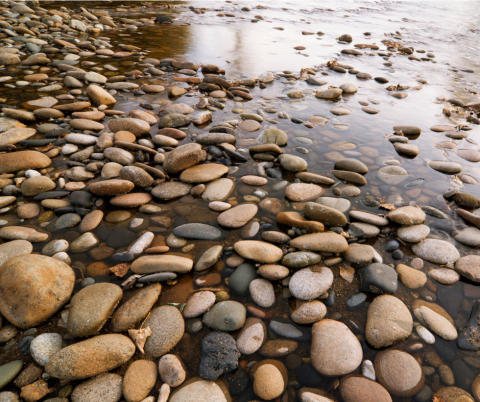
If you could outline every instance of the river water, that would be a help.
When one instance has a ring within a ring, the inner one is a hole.
[[[480,197],[480,186],[463,183],[460,179],[431,169],[427,163],[432,160],[454,161],[461,165],[464,172],[480,180],[480,170],[477,165],[458,156],[455,150],[435,145],[449,139],[442,133],[429,130],[434,125],[469,125],[468,139],[456,141],[456,149],[479,150],[480,130],[477,125],[466,122],[467,112],[448,103],[446,99],[455,99],[467,104],[480,102],[480,16],[477,1],[281,1],[273,0],[260,2],[247,0],[240,3],[219,1],[123,2],[81,2],[82,7],[104,11],[116,18],[142,19],[165,15],[174,19],[174,25],[145,25],[133,31],[124,27],[99,34],[111,39],[115,45],[121,43],[137,46],[156,59],[173,58],[178,60],[217,65],[225,70],[226,79],[255,78],[268,71],[278,74],[290,72],[298,76],[303,68],[314,68],[330,87],[352,82],[359,86],[358,92],[335,101],[324,101],[313,96],[317,88],[301,80],[290,81],[280,76],[265,89],[251,87],[250,92],[257,100],[263,97],[273,107],[305,122],[313,115],[329,119],[325,126],[309,128],[281,118],[275,126],[288,134],[289,142],[283,151],[305,158],[311,172],[328,175],[339,152],[345,156],[360,159],[369,166],[368,184],[362,187],[360,196],[349,198],[353,209],[386,214],[388,210],[371,207],[372,200],[399,206],[414,203],[436,207],[448,215],[450,219],[441,220],[427,215],[426,225],[430,226],[430,236],[451,241],[464,255],[479,254],[477,250],[454,241],[450,233],[466,226],[441,195],[452,186],[460,186],[464,192]],[[467,322],[473,300],[478,294],[475,285],[463,279],[453,285],[443,285],[430,279],[429,291],[454,319],[459,329]],[[357,275],[351,284],[339,277],[339,268],[334,266],[336,303],[328,309],[328,318],[338,314],[361,337],[365,326],[367,306],[353,312],[345,310],[345,302],[359,290]],[[421,135],[408,142],[419,147],[420,154],[414,158],[398,155],[388,138],[396,125],[415,125],[422,129]],[[164,204],[168,209],[187,205],[190,212],[184,216],[176,210],[170,214],[176,225],[191,222],[215,223],[216,214],[209,210],[205,202],[192,203],[184,199]],[[174,286],[164,285],[158,305],[184,303],[196,288],[192,282],[200,274],[182,275]],[[199,344],[209,331],[205,328],[180,343],[174,351],[182,357],[191,376],[196,375],[200,357]],[[138,109],[140,103],[161,107],[168,101],[166,93],[138,97],[131,93],[122,93],[115,106],[119,110]],[[408,173],[408,179],[397,185],[388,184],[378,179],[375,173],[386,159],[396,159]],[[387,242],[395,238],[387,233],[380,237],[366,240],[382,255],[384,264],[409,263],[414,256],[409,245],[400,247],[405,256],[400,262],[384,251]],[[480,373],[480,356],[462,351],[452,342],[438,342],[434,349],[451,364],[451,352],[459,360],[473,355],[476,366],[468,366],[475,376]],[[390,83],[381,84],[372,79],[360,80],[352,74],[336,73],[325,65],[332,59],[375,77],[385,77]],[[390,54],[381,40],[391,40],[427,53],[413,53],[428,60],[415,61],[400,53]],[[277,302],[270,312],[275,318],[288,318],[293,301],[283,297],[282,286],[276,284]],[[138,63],[127,60],[108,59],[109,64],[118,68],[117,72],[102,72],[106,77],[135,70]],[[410,290],[400,285],[396,295],[409,307],[416,298],[425,298],[425,293]],[[229,118],[239,118],[231,110],[239,106],[229,100],[224,110],[214,113],[212,126]],[[341,54],[342,49],[353,48],[353,44],[379,45],[380,51],[360,50],[365,53],[359,57]],[[404,99],[393,98],[385,88],[389,85],[410,86]],[[241,132],[237,134],[237,147],[252,145],[258,134]],[[4,91],[1,96],[19,96],[23,100],[37,99],[37,94],[27,89],[21,93]],[[255,174],[256,164],[252,160],[241,166],[236,176]],[[74,9],[80,6],[80,2],[41,2],[46,9],[62,5]],[[95,261],[85,254],[72,256],[72,266],[79,262],[84,267]],[[347,106],[353,113],[336,117],[328,110],[333,106]],[[310,343],[301,341],[296,353],[308,362]],[[196,256],[219,242],[198,241],[194,252]],[[72,239],[79,235],[75,230],[54,232],[54,238]],[[364,359],[374,360],[377,351],[363,341]],[[223,243],[230,248],[240,237],[240,230],[234,230]],[[335,379],[324,378],[320,388],[334,392]],[[243,104],[244,109],[254,111],[264,106],[257,101]],[[340,44],[337,39],[342,34],[352,34],[352,44]],[[409,339],[398,346],[413,353],[414,339]],[[205,132],[205,127],[190,126],[186,132],[193,135]],[[300,99],[290,99],[286,94],[294,90],[308,95]],[[427,377],[426,383],[435,390],[439,389],[438,378]],[[291,371],[288,379],[294,388],[302,381]],[[181,102],[191,105],[198,103],[198,97],[182,97]],[[368,114],[361,110],[366,104],[378,110],[379,114]],[[245,359],[245,365],[262,357],[252,354]],[[231,295],[232,299],[251,304],[251,299]],[[7,350],[2,360],[11,361],[14,351]],[[105,59],[91,57],[89,61],[104,65]],[[262,223],[274,222],[271,217],[259,215]],[[245,194],[238,189],[233,195],[240,201]],[[422,359],[422,351],[434,346],[425,346],[415,357]],[[50,328],[46,324],[38,330],[46,333]],[[294,181],[293,175],[284,174],[284,179]],[[424,272],[435,265],[425,262]],[[206,10],[197,14],[190,7]],[[273,125],[263,122],[262,129]],[[240,11],[249,5],[252,11]],[[367,305],[374,298],[368,294]],[[58,162],[59,171],[66,167]],[[309,138],[307,144],[298,138]],[[444,109],[450,110],[450,117],[445,114]],[[304,36],[303,31],[316,33]],[[325,195],[333,196],[331,188]],[[148,82],[139,78],[136,83]]]

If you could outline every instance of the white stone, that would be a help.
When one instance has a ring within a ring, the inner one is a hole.
[[[45,333],[36,337],[31,343],[30,348],[30,352],[33,358],[36,362],[42,366],[46,365],[50,358],[62,348],[62,336],[57,333]]]
[[[140,254],[150,245],[154,238],[154,234],[151,232],[146,232],[140,236],[130,248],[129,251],[130,252],[136,255]]]

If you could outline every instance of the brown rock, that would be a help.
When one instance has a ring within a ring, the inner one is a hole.
[[[199,163],[203,160],[204,156],[204,152],[200,144],[191,143],[184,145],[180,146],[172,151],[168,153],[163,164],[164,171],[168,174],[175,174],[180,172],[186,169]]]
[[[44,380],[39,380],[35,382],[22,388],[20,395],[26,402],[35,402],[41,399],[50,392],[48,387],[48,383]]]
[[[386,389],[378,383],[360,375],[353,374],[343,377],[340,382],[339,392],[344,402],[392,402],[392,398]]]
[[[132,190],[135,186],[131,181],[118,179],[113,179],[94,183],[90,186],[90,192],[96,195],[107,196],[112,196],[127,193]]]
[[[286,368],[280,361],[271,359],[266,359],[255,364],[251,371],[254,381],[253,388],[256,395],[265,400],[271,400],[276,398],[284,392],[288,383],[288,376]]]
[[[48,167],[51,163],[50,158],[43,154],[39,152],[35,151],[20,151],[18,152],[12,152],[8,153],[0,154],[0,173],[14,173],[21,170],[32,169],[40,169]]]
[[[131,193],[129,194],[119,195],[115,197],[110,200],[110,204],[114,206],[128,208],[135,208],[148,203],[153,199],[152,195],[148,193]]]
[[[157,378],[157,366],[154,362],[146,360],[137,360],[130,364],[123,379],[122,387],[123,395],[128,402],[139,402],[146,398],[155,385]]]
[[[293,211],[288,211],[279,213],[276,217],[277,222],[284,225],[292,226],[312,232],[324,232],[324,226],[321,222],[309,221],[297,212]]]
[[[310,200],[315,199],[319,197],[323,194],[325,190],[321,187],[315,184],[307,183],[293,183],[288,186],[285,190],[285,195],[291,200],[297,202],[301,202]]]
[[[91,231],[97,227],[102,221],[104,214],[101,210],[95,210],[85,215],[81,222],[79,226],[79,230],[82,234],[83,233]]]
[[[211,164],[206,164],[194,166],[184,170],[180,176],[181,180],[188,183],[200,183],[207,182],[215,180],[219,178],[228,172],[228,167],[222,164],[209,163]]]

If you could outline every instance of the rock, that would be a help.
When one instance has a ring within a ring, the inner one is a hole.
[[[383,295],[375,298],[368,308],[365,335],[369,344],[376,348],[382,348],[404,340],[411,334],[413,326],[413,319],[408,309],[402,301],[394,296],[387,295]]]
[[[174,228],[173,233],[176,236],[187,239],[215,240],[221,236],[221,231],[217,228],[213,226],[205,224],[199,223],[190,223],[188,224],[181,225]]]
[[[391,294],[395,293],[397,289],[397,275],[394,269],[387,265],[379,263],[373,263],[361,268],[358,272],[360,280],[360,284],[359,289],[364,292],[370,292],[378,294],[386,293]]]
[[[119,131],[128,131],[132,133],[137,136],[141,136],[149,133],[150,129],[150,125],[146,121],[136,118],[122,118],[118,119],[111,119],[108,123],[108,127],[111,131],[115,133]]]
[[[356,159],[346,158],[345,158],[335,162],[334,169],[337,170],[342,170],[349,171],[364,175],[364,174],[368,173],[368,167],[362,162]]]
[[[464,256],[457,260],[455,266],[455,270],[461,275],[474,282],[480,282],[480,256],[474,255],[470,255],[468,256]]]
[[[424,286],[427,281],[426,275],[422,272],[416,269],[410,267],[403,264],[398,264],[396,268],[397,273],[400,280],[403,285],[410,289],[419,289]]]
[[[286,388],[288,381],[288,375],[285,366],[280,361],[267,359],[259,362],[252,368],[252,373],[254,381],[253,388],[255,395],[264,400],[272,400],[280,396]]]
[[[70,303],[70,310],[67,323],[67,329],[70,335],[77,337],[87,336],[96,334],[103,326],[113,312],[123,295],[122,289],[118,286],[110,283],[96,283],[82,289],[78,293],[74,295]]]
[[[92,85],[88,86],[86,90],[86,94],[93,104],[97,106],[102,105],[110,105],[116,103],[116,99],[105,90],[97,85]]]
[[[407,206],[405,207],[401,207],[389,212],[388,215],[388,219],[399,224],[408,226],[415,225],[421,225],[425,220],[426,215],[421,209],[415,207]]]
[[[286,266],[290,268],[301,268],[309,266],[318,263],[321,259],[321,255],[312,252],[302,251],[299,252],[292,252],[285,255],[282,260],[281,263]]]
[[[338,179],[347,181],[360,186],[367,184],[367,182],[365,178],[361,175],[357,173],[353,172],[346,171],[340,170],[331,170],[332,174]]]
[[[226,178],[221,178],[207,184],[205,189],[202,194],[201,199],[208,201],[223,201],[227,199],[233,193],[235,186],[234,182],[230,179]]]
[[[344,237],[332,232],[326,233],[316,233],[299,236],[291,241],[290,245],[301,250],[308,250],[315,251],[336,253],[340,253],[347,250],[348,244]]]
[[[224,165],[216,164],[212,163],[208,164],[194,166],[187,169],[183,171],[180,177],[181,180],[188,183],[202,183],[211,181],[215,180],[219,178],[228,172],[228,168]]]
[[[480,300],[475,300],[473,304],[469,319],[465,327],[460,333],[457,342],[458,347],[463,350],[472,351],[477,352],[480,348],[480,343],[478,337],[479,326],[480,304]],[[454,384],[453,381],[449,386]]]
[[[30,353],[34,359],[39,365],[44,366],[48,363],[49,359],[62,348],[63,339],[61,335],[57,333],[45,333],[38,336],[31,342],[30,347]]]
[[[116,334],[110,334],[106,335],[101,335],[73,344],[62,349],[51,357],[45,368],[47,373],[56,378],[67,380],[88,378],[116,368],[128,361],[133,355],[135,351],[135,346],[131,340],[125,336]]]
[[[356,369],[361,364],[363,356],[362,348],[359,341],[346,325],[340,322],[328,319],[325,319],[314,324],[312,328],[312,337],[311,354],[312,364],[319,373],[326,376],[336,376],[348,374]]]
[[[285,195],[291,200],[297,202],[302,202],[320,197],[323,194],[325,190],[321,187],[315,184],[303,183],[291,183],[285,190]]]
[[[464,193],[458,193],[453,196],[454,201],[460,206],[460,207],[470,209],[476,209],[480,207],[480,199],[472,195]]]
[[[154,181],[153,177],[149,174],[143,169],[139,167],[133,166],[124,166],[120,171],[120,178],[124,180],[132,182],[135,186],[144,188],[151,187]]]
[[[239,241],[233,245],[236,252],[240,255],[245,258],[250,259],[257,261],[261,263],[274,263],[278,261],[283,257],[283,253],[281,249],[271,244],[265,242],[252,240],[253,241]]]
[[[38,204],[34,203],[26,203],[17,207],[17,215],[22,219],[30,219],[40,214],[40,207]]]
[[[262,144],[274,144],[282,146],[287,144],[288,138],[287,134],[283,131],[279,129],[275,128],[271,128],[264,130],[261,134],[257,139],[258,142]]]
[[[219,259],[221,255],[223,250],[223,246],[219,245],[212,247],[205,252],[196,263],[194,267],[195,271],[201,271],[209,268],[213,266]]]
[[[423,240],[427,237],[430,232],[430,228],[425,225],[414,225],[412,226],[402,227],[397,230],[397,236],[402,240],[406,242],[413,243],[417,243]]]
[[[1,267],[0,288],[0,312],[14,325],[21,328],[29,328],[46,320],[58,311],[69,299],[73,289],[75,278],[73,270],[66,264],[56,259],[50,257],[37,255],[20,255],[9,260]]]
[[[15,127],[17,128],[12,128],[0,134],[0,145],[9,145],[9,144],[13,145],[18,143],[31,137],[36,134],[36,130],[31,128]]]
[[[13,240],[5,243],[0,244],[0,267],[7,261],[15,257],[32,253],[33,248],[32,244],[25,240]]]
[[[161,288],[161,284],[155,283],[138,290],[131,298],[120,306],[113,314],[110,324],[110,329],[114,332],[122,332],[132,327],[137,323],[143,320],[148,314],[160,296]]]
[[[73,402],[92,402],[96,401],[109,402],[116,402],[122,397],[122,378],[119,374],[107,373],[84,382],[76,387],[73,391],[71,397]]]
[[[324,318],[327,313],[327,310],[325,306],[322,302],[317,300],[305,302],[297,301],[296,304],[296,308],[291,315],[293,321],[298,324],[311,324],[319,321]]]
[[[277,222],[281,224],[286,225],[297,227],[308,231],[315,232],[323,232],[324,226],[322,223],[318,222],[309,221],[297,212],[293,211],[289,211],[285,212],[280,212],[276,217]],[[265,200],[263,200],[260,204],[261,208]],[[268,203],[273,205],[273,201]],[[269,201],[267,198],[267,202]]]
[[[173,255],[145,255],[135,260],[131,265],[131,269],[134,273],[141,274],[145,274],[161,272],[171,272],[182,273],[189,272],[193,267],[193,261],[187,258]]]
[[[15,360],[0,366],[0,389],[1,389],[11,382],[17,375],[21,371],[23,364],[22,360]]]
[[[440,268],[438,269],[433,269],[429,271],[429,275],[438,282],[445,285],[451,285],[459,281],[460,277],[460,275],[456,272],[455,271],[448,268]]]
[[[50,158],[44,154],[36,151],[20,151],[14,152],[0,154],[0,173],[13,173],[17,172],[21,170],[34,169],[42,169],[48,167],[51,163]]]
[[[366,223],[362,223],[354,222],[356,223],[351,223],[349,226],[348,234],[358,238],[370,238],[375,237],[379,234],[380,230],[379,228],[373,225]]]
[[[123,379],[122,390],[123,395],[128,402],[139,402],[146,398],[155,385],[157,378],[157,367],[154,362],[146,360],[137,360],[132,362],[128,368]]]
[[[400,166],[393,166],[389,165],[391,166],[386,166],[378,170],[378,175],[379,179],[385,183],[392,185],[397,185],[403,182],[408,179],[408,172]]]
[[[343,213],[335,209],[318,203],[309,202],[304,205],[304,213],[307,218],[321,222],[329,226],[343,226],[347,224],[347,219]]]
[[[455,246],[448,242],[443,240],[433,239],[426,239],[422,242],[417,244],[412,245],[412,251],[419,257],[430,262],[437,264],[444,265],[448,263],[453,263],[457,261],[460,257],[459,253]]]
[[[293,155],[283,154],[279,156],[279,160],[281,165],[285,170],[296,173],[296,172],[300,172],[306,170],[307,170],[307,162],[302,158]]]
[[[31,227],[11,226],[0,228],[0,238],[7,240],[23,240],[35,243],[42,242],[48,240],[50,236],[46,233],[35,229]]]
[[[388,350],[378,353],[375,359],[374,365],[378,380],[390,393],[397,396],[406,397],[412,396],[420,391],[424,384],[425,378],[421,367],[415,358],[403,351],[399,350]]]
[[[324,99],[328,99],[329,100],[337,98],[341,96],[343,92],[343,90],[339,88],[331,88],[326,90],[318,91],[315,95],[316,98]]]
[[[242,264],[237,267],[233,273],[229,278],[229,285],[233,291],[243,296],[248,295],[249,291],[249,287],[250,283],[258,277],[257,272],[254,266],[250,264]]]
[[[228,300],[215,304],[203,317],[203,322],[208,326],[213,329],[221,331],[234,331],[242,328],[245,322],[246,310],[242,304],[235,301]]]
[[[297,271],[291,278],[289,284],[289,289],[293,296],[302,300],[312,300],[317,298],[329,289],[333,282],[333,274],[330,268],[313,266]]]
[[[183,384],[184,385],[170,397],[169,402],[226,402],[231,400],[228,391],[228,389],[220,379],[214,382],[203,380],[199,377],[195,377]],[[166,402],[166,399],[161,401],[162,402]]]
[[[182,362],[178,356],[171,354],[167,354],[162,357],[159,361],[158,366],[159,373],[162,380],[171,387],[177,387],[182,384],[185,380],[186,376],[186,371]]]
[[[452,237],[457,241],[463,244],[467,245],[471,247],[476,247],[480,246],[480,229],[473,227],[468,227],[456,233],[452,233]]]
[[[236,341],[237,347],[241,354],[245,355],[249,355],[254,353],[260,349],[266,339],[267,330],[265,324],[261,319],[253,317],[249,317],[245,322],[244,326],[238,335]]]
[[[70,246],[72,252],[76,253],[83,252],[89,250],[97,245],[98,245],[99,241],[97,237],[92,233],[88,232],[83,234],[72,242]]]
[[[437,312],[425,305],[421,305],[419,306],[413,306],[413,313],[422,324],[442,338],[448,340],[452,340],[457,339],[458,335],[454,325],[444,315]]]
[[[160,357],[169,352],[181,339],[184,333],[185,326],[183,318],[181,314],[177,308],[168,305],[153,309],[144,324],[144,327],[150,327],[152,331],[152,335],[148,337],[145,346],[145,352],[155,357]]]
[[[228,334],[221,332],[214,332],[209,334],[202,340],[201,347],[201,359],[199,369],[199,373],[202,378],[212,381],[214,381],[223,374],[235,370],[238,366],[238,360],[241,355],[236,346],[235,340]]]
[[[181,197],[189,194],[193,186],[190,184],[179,182],[164,182],[152,189],[152,195],[163,200],[169,200]]]
[[[194,293],[188,300],[183,310],[183,316],[186,318],[193,318],[203,314],[211,308],[215,303],[215,293],[208,291],[199,291],[201,292]]]
[[[250,282],[249,288],[250,294],[254,302],[261,307],[268,308],[272,306],[275,302],[275,294],[273,286],[268,280],[264,279],[256,279]]]
[[[369,402],[373,401],[380,402],[391,402],[392,400],[391,396],[385,388],[377,382],[359,375],[348,375],[350,376],[343,377],[340,383],[339,391],[342,398],[345,402]]]
[[[349,245],[347,250],[344,253],[344,257],[348,262],[355,263],[361,265],[370,262],[375,257],[374,251],[372,247],[356,243],[354,243]]]
[[[462,171],[462,167],[458,163],[446,161],[431,161],[427,164],[433,169],[447,174],[457,174],[461,172]]]
[[[221,213],[217,218],[217,222],[222,226],[229,228],[239,228],[247,224],[256,214],[259,208],[254,204],[243,204],[232,208],[226,211]]]

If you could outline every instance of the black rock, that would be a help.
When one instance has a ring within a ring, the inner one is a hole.
[[[242,368],[239,368],[233,372],[229,373],[225,375],[229,389],[230,395],[236,396],[242,394],[247,388],[249,384],[249,380],[247,374]]]
[[[117,253],[112,255],[112,259],[117,260],[115,261],[127,262],[134,261],[132,260],[136,257],[135,256],[133,253],[126,251],[127,252]]]
[[[155,22],[158,23],[168,22],[173,23],[173,21],[170,17],[162,16],[158,16],[160,17],[156,17]]]
[[[86,191],[75,191],[71,193],[69,201],[74,205],[78,205],[79,206],[88,208],[92,206],[93,205],[92,194]]]
[[[103,227],[99,227],[95,232],[95,233],[100,240],[105,241],[106,241],[111,234],[113,232],[105,226],[101,226]]]
[[[379,263],[373,263],[361,268],[358,272],[360,280],[359,290],[363,292],[369,292],[379,294],[387,293],[388,294],[393,294],[397,289],[397,274],[395,270],[389,266]]]
[[[241,355],[236,346],[236,343],[233,337],[226,333],[222,332],[212,332],[203,339],[201,345],[201,359],[199,369],[199,373],[202,378],[207,380],[214,381],[218,379],[223,374],[235,370],[238,366],[238,360]]]
[[[399,242],[395,240],[393,240],[388,242],[385,248],[386,251],[393,251],[399,248],[400,246]]]
[[[23,337],[18,343],[18,350],[23,353],[28,354],[30,353],[30,345],[34,338],[33,336],[25,336],[27,337]]]
[[[50,139],[46,139],[28,140],[24,140],[19,142],[19,145],[26,147],[35,147],[44,146],[52,143],[56,141],[55,137]]]
[[[334,290],[332,289],[331,288],[328,292],[328,296],[327,299],[324,300],[324,304],[327,306],[332,306],[335,304],[336,298],[336,294]]]
[[[351,297],[348,301],[347,299],[346,306],[347,310],[351,311],[355,311],[361,309],[365,304],[367,296],[363,293],[361,293]]]
[[[185,331],[190,334],[195,334],[199,332],[202,329],[203,325],[201,318],[193,318],[189,319],[185,319]]]
[[[437,292],[437,299],[440,305],[448,312],[450,316],[455,317],[457,316],[463,300],[464,299],[463,292],[460,286],[462,284],[458,283],[453,285],[447,285],[439,286]]]
[[[472,351],[476,351],[480,350],[480,300],[475,300],[473,304],[469,320],[467,323],[465,328],[461,331],[457,340],[457,344],[460,349]]]
[[[376,81],[383,84],[384,83],[388,83],[389,81],[389,80],[383,77],[376,77],[374,78],[375,80]]]
[[[306,387],[319,387],[322,381],[322,377],[315,369],[311,364],[303,364],[298,370],[296,374],[297,379],[300,384]]]
[[[135,234],[124,227],[118,227],[112,231],[107,240],[107,245],[114,248],[126,247],[127,246],[134,241],[137,237]]]
[[[273,178],[282,178],[282,172],[278,169],[271,168],[267,168],[266,171],[267,175]]]
[[[224,148],[224,152],[232,159],[242,162],[246,162],[249,160],[244,156],[239,153],[240,152],[233,151],[227,148]]]
[[[210,146],[208,149],[208,153],[209,153],[218,158],[219,158],[223,157],[223,153],[222,150],[215,146]]]
[[[40,201],[45,199],[58,198],[65,197],[71,193],[68,191],[48,191],[50,192],[45,192],[34,197],[33,199],[36,201]]]
[[[456,357],[456,353],[454,343],[443,339],[439,337],[435,337],[435,342],[433,345],[435,350],[445,363],[452,364]]]
[[[402,259],[404,257],[404,253],[400,250],[399,249],[395,250],[392,254],[392,258],[398,260],[398,259]]]
[[[251,387],[250,387],[241,395],[237,397],[237,402],[249,402],[257,400],[257,399],[256,395]]]
[[[301,356],[295,353],[291,353],[286,357],[285,364],[288,370],[295,372],[302,366],[303,362]]]

